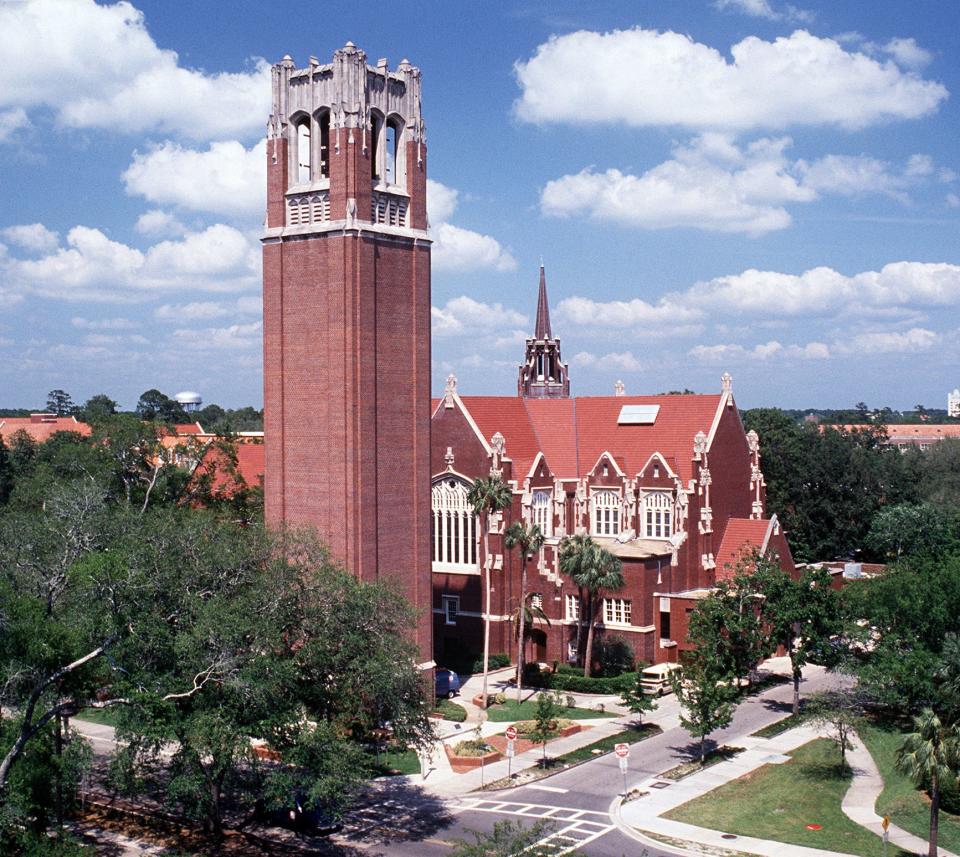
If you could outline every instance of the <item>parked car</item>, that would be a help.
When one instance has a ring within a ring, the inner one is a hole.
[[[679,664],[673,663],[662,663],[645,668],[641,674],[641,685],[645,693],[656,696],[661,696],[672,691],[670,680],[670,675],[672,671],[679,668]]]
[[[457,673],[451,670],[445,668],[437,667],[435,671],[435,693],[437,698],[453,698],[459,693],[461,685],[459,677]]]

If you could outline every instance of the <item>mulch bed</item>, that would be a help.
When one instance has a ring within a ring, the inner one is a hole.
[[[548,747],[550,741],[569,736],[593,727],[577,723],[571,723],[571,725],[561,730],[552,738],[548,742]],[[541,747],[540,742],[535,742],[526,738],[518,737],[514,743],[515,754],[519,755],[531,749]],[[502,754],[506,753],[507,740],[504,735],[500,734],[491,736],[485,740]]]

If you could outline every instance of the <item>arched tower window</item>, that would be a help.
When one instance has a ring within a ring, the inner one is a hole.
[[[658,492],[648,493],[643,499],[644,515],[644,534],[646,538],[667,539],[672,535],[672,519],[673,503],[672,496],[667,492]]]
[[[405,165],[402,148],[404,123],[400,117],[391,116],[387,123],[385,140],[386,180],[388,184],[405,187]]]
[[[432,508],[432,560],[434,564],[453,565],[470,568],[477,568],[477,521],[474,511],[467,498],[469,488],[465,482],[456,478],[446,477],[433,483],[431,494]]]
[[[304,118],[297,123],[297,181],[301,184],[309,183],[311,179],[311,162],[312,158],[311,147],[311,131],[309,118]]]
[[[534,490],[532,497],[532,504],[531,508],[532,516],[532,524],[537,525],[545,537],[552,537],[552,522],[553,518],[552,509],[552,502],[551,492],[547,490]]]
[[[324,111],[319,114],[317,122],[319,129],[319,149],[317,161],[319,168],[318,173],[320,178],[329,178],[330,172],[330,115],[329,111]]]
[[[620,517],[621,513],[619,491],[607,489],[596,489],[591,492],[593,535],[604,536],[617,536],[620,531]]]

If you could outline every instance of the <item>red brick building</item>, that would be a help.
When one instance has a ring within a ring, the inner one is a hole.
[[[603,600],[601,634],[615,633],[630,642],[637,656],[648,662],[675,661],[686,644],[687,615],[716,582],[729,574],[745,550],[777,555],[788,570],[794,569],[789,549],[775,516],[767,518],[757,435],[745,432],[734,401],[730,376],[724,375],[719,395],[625,396],[618,381],[616,396],[570,397],[568,372],[549,326],[545,280],[542,268],[536,330],[519,369],[518,396],[461,396],[451,375],[443,398],[433,402],[431,450],[434,638],[438,663],[482,651],[482,563],[491,563],[493,595],[491,651],[517,655],[510,617],[518,602],[520,571],[517,552],[505,550],[502,533],[515,520],[538,524],[548,538],[528,572],[528,588],[551,621],[536,623],[526,656],[542,661],[573,659],[579,612],[578,589],[560,574],[557,564],[558,544],[566,534],[587,533],[622,560],[626,586]],[[511,508],[493,519],[487,547],[478,544],[478,526],[465,498],[471,482],[498,470],[514,492]]]
[[[384,59],[370,67],[364,53],[349,42],[325,65],[313,58],[301,69],[288,57],[273,67],[273,111],[267,127],[267,214],[263,237],[265,437],[265,513],[269,525],[315,525],[337,558],[362,579],[391,578],[414,606],[430,602],[430,416],[430,242],[426,230],[426,146],[421,110],[421,72],[405,60],[392,72]],[[432,658],[431,618],[425,609],[413,633],[426,663]]]

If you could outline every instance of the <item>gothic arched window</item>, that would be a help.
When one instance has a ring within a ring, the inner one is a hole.
[[[672,535],[672,522],[673,502],[671,494],[667,492],[658,491],[646,494],[643,500],[644,534],[646,538],[667,539]]]
[[[297,184],[308,184],[311,179],[311,131],[309,118],[304,118],[296,124],[297,140]]]
[[[432,510],[432,560],[434,564],[461,566],[467,568],[477,568],[477,523],[474,511],[467,498],[469,487],[461,479],[445,477],[433,483],[431,494]]]
[[[321,178],[329,178],[330,172],[330,111],[324,110],[317,118],[317,122],[319,129],[319,149],[317,161],[319,166],[318,175]]]
[[[593,535],[604,536],[617,536],[620,531],[620,499],[618,491],[609,489],[596,489],[591,492],[591,499],[593,530]]]
[[[552,496],[550,491],[546,490],[535,490],[532,495],[531,516],[532,518],[531,523],[538,526],[545,537],[552,537],[552,523],[553,519],[552,508]]]

